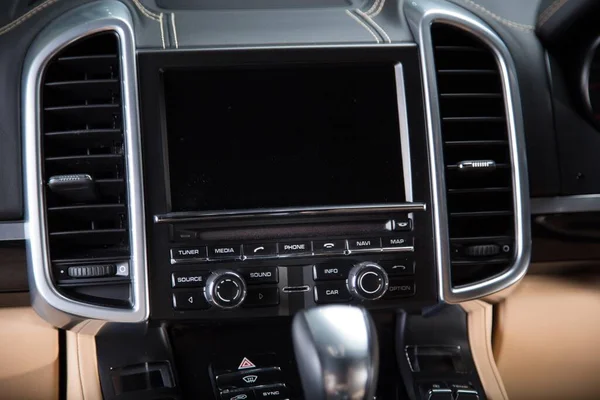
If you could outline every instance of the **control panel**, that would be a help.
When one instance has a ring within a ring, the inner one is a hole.
[[[156,305],[152,308],[153,314],[162,319],[215,319],[288,316],[303,308],[332,303],[358,304],[375,309],[405,307],[406,300],[419,299],[421,285],[425,297],[432,291],[430,276],[432,264],[419,265],[419,241],[415,234],[413,218],[398,217],[387,220],[379,234],[301,238],[213,241],[206,240],[193,229],[176,225],[170,226],[171,245],[161,253],[160,279],[154,279],[152,297]]]
[[[276,357],[272,354],[255,354],[240,358],[226,357],[217,361],[212,364],[210,370],[215,390],[218,394],[218,398],[222,400],[242,400],[259,399],[286,400],[290,399],[290,390],[284,379],[285,375],[276,361]]]

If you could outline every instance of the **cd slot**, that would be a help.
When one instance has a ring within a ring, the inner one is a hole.
[[[405,230],[405,226],[410,230],[412,223],[407,214],[389,218],[373,219],[361,221],[341,222],[305,223],[268,225],[264,223],[258,223],[245,226],[208,227],[204,224],[171,224],[171,235],[173,241],[181,242],[196,241],[241,241],[280,239],[304,237],[304,238],[323,237],[346,237],[352,235],[377,235],[388,232]]]

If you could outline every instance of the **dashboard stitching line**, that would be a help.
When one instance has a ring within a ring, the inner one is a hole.
[[[379,5],[380,2],[384,0],[375,0],[371,7],[364,13],[368,15],[369,15],[375,11]]]
[[[153,12],[147,9],[141,4],[139,0],[132,0],[136,6],[142,13],[145,16],[158,22],[160,17],[160,15]]]
[[[468,4],[490,16],[501,23],[508,26],[522,31],[529,32],[534,30],[534,26],[519,23],[509,20],[498,15],[477,3],[471,0],[462,0],[463,2]]]
[[[556,0],[548,7],[544,10],[544,11],[540,16],[538,21],[540,26],[544,24],[561,8],[570,0]]]
[[[358,14],[364,18],[373,25],[373,28],[377,30],[383,37],[387,43],[392,43],[392,41],[390,37],[384,29],[378,24],[369,16],[364,13],[360,10],[356,9],[357,14]]]
[[[162,48],[165,49],[166,49],[165,38],[163,24],[163,13],[161,13],[159,19],[160,28],[160,32],[162,44]]]
[[[375,10],[370,14],[368,15],[373,18],[380,14],[381,11],[383,10],[386,0],[381,0],[381,1],[379,4],[379,5],[376,10]]]
[[[39,5],[21,16],[17,19],[0,28],[0,36],[10,31],[18,26],[36,14],[54,3],[58,2],[58,0],[47,0],[47,1]]]
[[[175,20],[175,13],[172,13],[171,16],[171,21],[173,29],[173,39],[174,37],[175,48],[179,48],[177,34],[177,30]]]
[[[346,13],[368,31],[375,39],[378,44],[381,43],[381,40],[375,32],[366,24],[362,21],[350,11],[349,10],[345,10]]]

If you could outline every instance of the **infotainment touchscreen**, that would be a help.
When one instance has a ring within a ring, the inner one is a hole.
[[[163,73],[170,196],[171,212],[190,211],[244,210],[248,209],[378,204],[403,202],[405,198],[400,131],[394,64],[374,64],[298,65],[282,67],[249,66],[221,69],[167,70]]]

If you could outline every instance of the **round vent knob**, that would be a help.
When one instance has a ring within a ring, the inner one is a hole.
[[[355,265],[351,270],[348,277],[348,289],[353,296],[361,300],[376,300],[382,297],[387,291],[389,284],[388,276],[384,269],[379,265],[373,262],[363,262]]]
[[[221,270],[212,273],[206,281],[205,292],[206,300],[211,304],[222,309],[232,309],[240,306],[246,298],[247,290],[246,284],[243,278],[236,272],[228,270]]]

